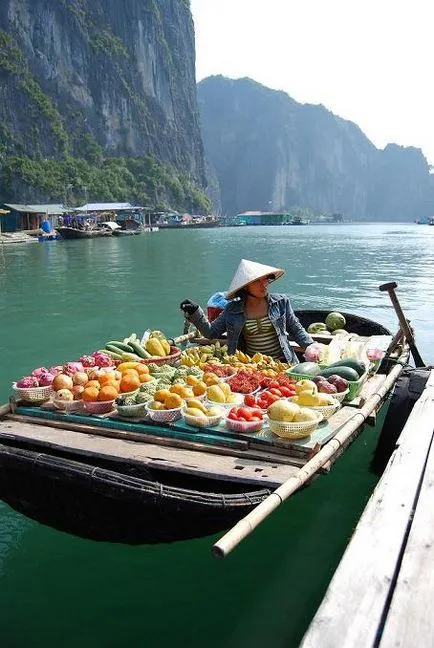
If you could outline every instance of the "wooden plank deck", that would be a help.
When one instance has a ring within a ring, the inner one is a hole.
[[[434,646],[434,621],[432,613],[432,601],[434,597],[434,574],[432,570],[434,559],[434,509],[431,498],[434,479],[434,371],[431,371],[425,390],[415,405],[398,441],[397,446],[380,481],[371,497],[323,600],[301,644],[302,648],[369,647],[377,646],[381,648],[427,646]]]

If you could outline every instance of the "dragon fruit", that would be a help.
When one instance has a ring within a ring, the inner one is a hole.
[[[39,385],[38,379],[34,376],[25,376],[27,377],[23,377],[17,381],[16,385],[20,388],[31,388],[38,387]]]
[[[81,362],[68,362],[63,365],[63,373],[64,373],[71,376],[77,372],[83,372],[84,368]]]
[[[55,377],[55,375],[47,371],[47,372],[42,374],[39,378],[39,386],[47,386],[51,385]]]
[[[58,365],[49,368],[48,373],[56,375],[59,373],[60,373],[63,371],[63,367],[62,365]]]
[[[100,351],[97,351],[91,354],[92,356],[95,360],[96,365],[100,367],[108,367],[116,365],[114,361],[111,357],[104,353]]]
[[[40,367],[35,369],[31,372],[31,376],[33,376],[37,378],[38,379],[44,374],[48,372],[48,369],[45,367]]]
[[[82,364],[84,368],[88,368],[93,367],[97,364],[94,357],[90,355],[82,355],[79,360]]]

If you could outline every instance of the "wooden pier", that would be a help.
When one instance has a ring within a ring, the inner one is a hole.
[[[434,371],[431,371],[426,387],[416,404],[397,442],[396,448],[363,514],[323,600],[301,644],[301,648],[371,647],[388,648],[426,647],[434,645],[434,616],[432,612],[432,602],[434,598],[434,505],[433,497],[434,477]]]

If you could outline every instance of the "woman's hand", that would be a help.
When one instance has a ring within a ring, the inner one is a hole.
[[[187,315],[192,315],[198,309],[198,305],[194,303],[189,300],[185,300],[180,303],[180,309]]]

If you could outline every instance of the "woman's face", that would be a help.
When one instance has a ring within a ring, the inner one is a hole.
[[[268,276],[259,279],[248,284],[246,288],[249,294],[259,299],[265,297],[268,293],[268,286],[272,279]]]

